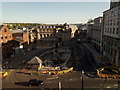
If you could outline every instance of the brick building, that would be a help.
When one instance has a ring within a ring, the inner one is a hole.
[[[10,57],[10,56],[13,52],[12,47],[13,49],[13,46],[11,42],[13,40],[12,33],[11,33],[9,29],[8,31],[8,28],[4,25],[0,25],[0,39],[1,37],[0,41],[2,49],[2,54],[3,58],[5,58]]]

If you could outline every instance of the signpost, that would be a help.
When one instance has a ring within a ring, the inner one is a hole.
[[[84,85],[83,87],[84,82],[83,78],[84,72],[82,69],[82,74],[81,78],[82,82],[82,90],[83,90],[83,89]]]

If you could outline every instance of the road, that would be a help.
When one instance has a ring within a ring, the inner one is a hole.
[[[61,82],[62,89],[63,88],[81,88],[82,83],[81,76],[81,71],[84,70],[86,72],[96,72],[96,69],[100,67],[100,66],[94,59],[94,58],[87,48],[83,45],[85,44],[77,43],[74,41],[73,40],[70,44],[71,52],[72,53],[68,64],[69,67],[73,66],[74,70],[74,71],[71,72],[63,75],[54,76],[48,75],[30,75],[22,73],[18,73],[22,70],[20,69],[9,69],[9,73],[7,77],[4,79],[2,81],[3,85],[2,83],[3,88],[43,88],[41,89],[48,88],[52,88],[57,89],[59,86],[59,82]],[[117,80],[113,79],[107,79],[107,80],[103,78],[91,78],[84,75],[83,78],[84,82],[84,88],[88,88],[88,89],[89,90],[89,88],[108,88],[111,87],[116,86],[117,82]],[[40,79],[44,81],[44,85],[40,86],[36,86],[30,87],[26,86],[26,82],[30,79],[34,79],[35,78]],[[112,90],[114,90],[113,88]]]
[[[74,42],[71,43],[72,52],[75,52],[71,54],[73,54],[71,58],[70,62],[72,62],[72,65],[70,65],[74,67],[74,70],[79,71],[85,70],[83,71],[88,72],[96,72],[96,69],[100,67],[100,64],[97,63],[94,59],[94,58],[91,53],[85,46],[84,44],[80,43],[78,43],[74,41]]]
[[[9,72],[9,75],[4,79],[2,81],[3,84],[2,85],[3,88],[58,88],[58,83],[60,80],[62,84],[62,88],[81,88],[81,72],[77,71],[75,71],[62,75],[57,76],[45,75],[31,75],[20,73],[18,72],[21,70],[16,70],[12,69],[14,70],[11,69]],[[98,78],[89,78],[85,76],[84,77],[84,88],[102,88],[102,86],[104,83],[104,79]],[[26,82],[30,79],[34,79],[34,78],[43,80],[44,81],[44,85],[40,86],[38,86],[28,87]],[[117,84],[117,81],[115,80],[110,79],[108,80],[107,81],[107,85],[112,85]]]

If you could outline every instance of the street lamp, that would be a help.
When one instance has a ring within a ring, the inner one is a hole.
[[[61,79],[59,82],[59,90],[63,89],[62,88]]]
[[[120,89],[120,77],[118,77],[118,90]],[[120,69],[117,70],[120,71]],[[119,67],[119,66],[118,65],[118,67]]]
[[[83,86],[84,80],[83,79],[84,71],[82,69],[82,74],[81,78],[82,82],[82,90],[83,90]]]

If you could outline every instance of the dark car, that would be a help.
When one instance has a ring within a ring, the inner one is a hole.
[[[29,79],[28,85],[31,86],[38,86],[43,84],[43,80],[31,79],[30,81]]]

